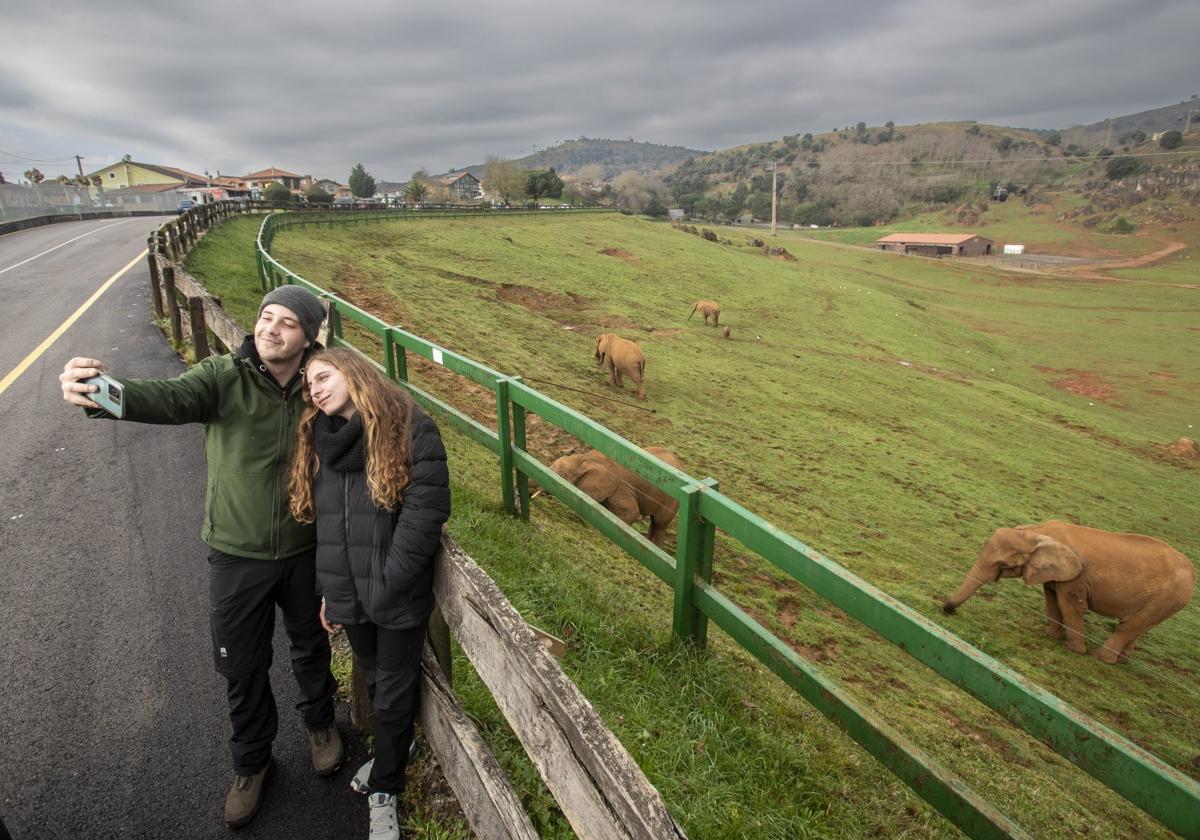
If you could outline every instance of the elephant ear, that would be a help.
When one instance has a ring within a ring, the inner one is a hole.
[[[1042,536],[1037,539],[1037,545],[1024,567],[1023,578],[1027,585],[1036,585],[1048,582],[1067,581],[1078,577],[1083,571],[1082,559],[1071,547],[1049,537]]]

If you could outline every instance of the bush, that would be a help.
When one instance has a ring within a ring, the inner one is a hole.
[[[1127,220],[1124,216],[1120,216],[1109,226],[1109,230],[1113,233],[1122,234],[1132,233],[1137,229],[1136,225]]]
[[[669,208],[661,201],[657,195],[653,195],[647,204],[644,211],[646,215],[656,218],[666,218],[669,214]]]
[[[1111,180],[1116,180],[1136,174],[1143,170],[1143,164],[1137,159],[1130,156],[1124,155],[1110,158],[1106,166],[1106,176]]]
[[[306,191],[305,196],[308,202],[314,204],[328,204],[332,202],[332,196],[318,185],[314,184]]]
[[[262,197],[264,201],[280,203],[291,203],[293,200],[293,195],[285,186],[277,182],[272,182],[263,190]]]
[[[1182,133],[1178,130],[1170,130],[1163,133],[1159,139],[1159,144],[1163,149],[1172,150],[1178,148],[1182,143]]]

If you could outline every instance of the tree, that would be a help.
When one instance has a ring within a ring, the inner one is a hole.
[[[1178,130],[1170,130],[1163,133],[1159,139],[1159,144],[1163,149],[1172,150],[1178,148],[1182,143],[1182,133]]]
[[[669,214],[669,209],[662,201],[657,194],[653,194],[645,207],[644,212],[649,216],[659,218],[666,218]]]
[[[1106,168],[1106,175],[1111,180],[1117,180],[1131,175],[1136,174],[1142,170],[1142,162],[1131,156],[1117,156],[1109,159]]]
[[[583,190],[597,190],[601,189],[605,175],[604,168],[598,164],[589,164],[580,167],[576,173],[577,180]]]
[[[490,157],[485,161],[484,186],[486,192],[504,204],[514,204],[524,198],[525,192],[525,178],[523,174],[514,162],[498,157]]]
[[[553,166],[546,170],[535,170],[527,172],[525,191],[535,201],[543,196],[553,198],[561,197],[563,186],[563,181],[556,173]]]
[[[375,194],[376,184],[375,179],[367,173],[362,163],[358,163],[353,168],[349,176],[349,185],[352,193],[355,197],[362,198],[370,197]]]
[[[32,168],[24,172],[24,177],[33,184],[39,184],[44,180],[45,176],[36,168]]]
[[[317,184],[313,184],[308,189],[305,194],[309,203],[316,204],[328,204],[332,202],[332,196]]]
[[[424,170],[417,170],[412,175],[405,187],[403,195],[406,202],[412,204],[419,204],[427,198],[430,192],[428,177]]]
[[[641,174],[634,171],[626,171],[617,177],[615,185],[619,206],[634,212],[642,212],[650,201],[651,193],[645,178]]]
[[[1062,140],[1062,135],[1060,131],[1056,130],[1051,130],[1046,136],[1046,142],[1052,146],[1061,146]]]
[[[293,196],[290,190],[281,183],[273,181],[263,190],[262,197],[264,201],[279,203],[289,203],[293,201]]]

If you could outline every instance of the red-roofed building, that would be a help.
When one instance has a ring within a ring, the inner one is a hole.
[[[994,241],[977,235],[965,234],[897,233],[877,239],[876,245],[881,250],[926,256],[939,257],[947,255],[958,256],[983,256],[992,254]]]
[[[273,182],[280,183],[288,189],[296,192],[300,191],[303,176],[273,167],[246,175],[241,178],[248,189],[264,189],[268,184]]]

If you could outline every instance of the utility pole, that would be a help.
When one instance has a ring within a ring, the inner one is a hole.
[[[74,157],[76,158],[79,176],[81,180],[84,178],[84,173],[82,167],[82,159],[80,155],[75,155]]]
[[[774,238],[776,234],[777,187],[777,164],[773,163],[769,163],[765,165],[772,174],[772,192],[771,215],[771,237]]]

